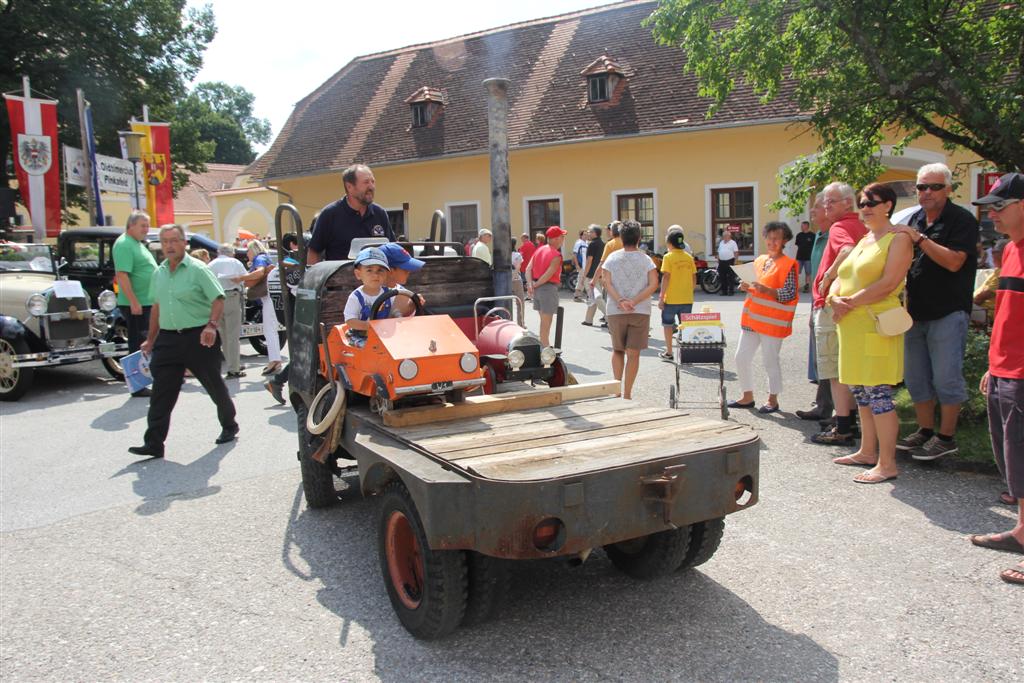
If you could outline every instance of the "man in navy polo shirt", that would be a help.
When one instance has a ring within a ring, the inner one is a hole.
[[[318,217],[307,250],[307,263],[311,265],[324,260],[348,260],[351,242],[354,238],[367,237],[382,237],[394,242],[395,237],[385,209],[373,202],[375,190],[375,179],[370,168],[362,164],[355,164],[346,168],[342,175],[346,196],[324,207]]]

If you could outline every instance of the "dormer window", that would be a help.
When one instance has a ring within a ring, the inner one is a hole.
[[[588,77],[588,99],[590,103],[606,102],[609,98],[608,89],[608,76],[602,74]]]
[[[580,74],[587,79],[587,99],[590,104],[609,102],[616,99],[616,89],[620,82],[626,78],[626,69],[617,62],[613,60],[606,55],[602,55],[586,67]]]
[[[445,102],[444,93],[439,89],[425,86],[420,88],[404,101],[411,106],[412,122],[412,128],[430,127],[442,113]]]

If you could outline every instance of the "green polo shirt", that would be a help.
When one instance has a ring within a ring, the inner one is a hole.
[[[116,271],[127,273],[134,293],[139,302],[143,306],[151,306],[153,301],[150,292],[150,286],[153,274],[157,267],[156,261],[147,246],[125,233],[118,237],[113,246],[112,251],[113,260]],[[117,305],[130,306],[130,301],[123,291],[118,286],[117,299]]]
[[[812,252],[810,261],[811,269],[811,281],[814,282],[816,280],[817,274],[823,254],[828,242],[829,230],[826,229],[817,233],[812,248]]]
[[[224,291],[215,274],[202,262],[186,254],[173,273],[169,267],[169,260],[164,260],[156,270],[152,280],[151,298],[159,307],[159,328],[169,330],[176,330],[204,326],[210,321],[211,307],[214,300],[224,296]]]

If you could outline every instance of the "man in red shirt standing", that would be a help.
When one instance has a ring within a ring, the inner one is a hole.
[[[524,287],[527,281],[526,268],[530,261],[537,247],[532,240],[528,230],[522,234],[521,239],[522,243],[518,250],[522,257],[522,263],[519,270],[523,281]]]
[[[819,382],[830,382],[836,417],[836,425],[812,437],[812,442],[827,445],[853,445],[852,423],[854,407],[854,399],[848,387],[839,383],[838,377],[839,341],[831,307],[825,300],[830,288],[837,276],[839,267],[860,239],[866,234],[867,229],[855,211],[856,192],[849,184],[834,182],[825,187],[822,194],[825,217],[830,224],[828,241],[822,256],[813,288],[812,312],[815,338],[817,374]]]
[[[534,308],[540,315],[540,337],[543,348],[550,346],[550,328],[559,304],[558,289],[560,285],[563,259],[561,249],[566,231],[557,226],[551,226],[546,231],[546,245],[537,248],[527,270],[527,291],[534,301]]]
[[[1008,494],[1016,499],[1018,508],[1016,525],[1008,532],[970,536],[971,542],[978,546],[1024,554],[1024,427],[1024,332],[1024,174],[1010,173],[1001,177],[989,194],[972,203],[986,208],[995,225],[996,231],[1008,235],[1010,242],[1004,250],[996,299],[996,310],[989,350],[989,371],[983,376],[979,389],[987,398],[990,432],[995,461],[1008,486]],[[1016,566],[1005,570],[1000,575],[1006,582],[1024,585],[1024,561]]]

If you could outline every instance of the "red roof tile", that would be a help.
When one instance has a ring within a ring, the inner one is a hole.
[[[207,171],[203,173],[197,173],[190,176],[188,184],[181,188],[174,200],[175,213],[192,214],[211,213],[212,209],[209,199],[209,192],[231,187],[235,179],[246,167],[242,165],[224,164],[213,164],[207,164]]]

